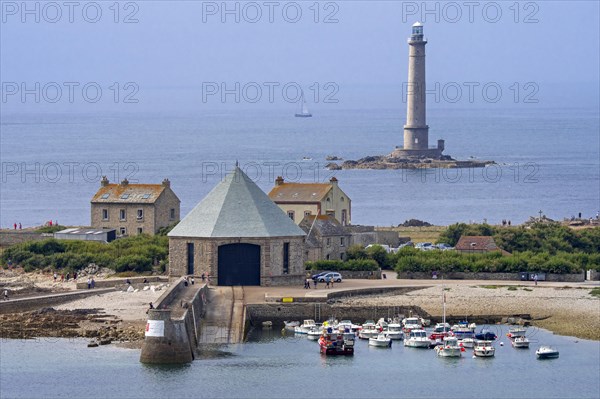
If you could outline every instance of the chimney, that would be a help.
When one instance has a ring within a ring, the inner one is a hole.
[[[337,185],[338,184],[338,180],[335,176],[330,179],[330,183],[333,185]]]
[[[129,183],[128,179],[125,178],[125,180],[124,178],[120,184],[125,187],[126,185],[127,187]]]
[[[106,176],[102,176],[101,183],[101,187],[103,187],[108,186],[109,182],[109,181]]]
[[[169,188],[170,188],[170,180],[168,178],[164,178],[162,182],[162,186]]]
[[[284,182],[284,180],[282,176],[278,176],[275,181],[275,185],[278,186],[282,185]]]

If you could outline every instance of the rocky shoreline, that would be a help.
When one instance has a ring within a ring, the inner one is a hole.
[[[103,344],[114,342],[136,342],[144,339],[144,323],[127,322],[115,316],[104,314],[101,309],[91,309],[57,310],[53,308],[44,308],[36,311],[20,313],[13,313],[0,315],[0,339],[28,339],[44,337],[77,338],[92,338]]]
[[[496,163],[492,161],[469,160],[463,161],[456,160],[448,156],[444,156],[440,159],[426,158],[401,158],[382,155],[378,156],[369,156],[356,160],[347,160],[340,164],[335,162],[329,162],[324,166],[330,170],[355,169],[373,169],[378,170],[393,169],[416,169],[439,168],[482,168]]]

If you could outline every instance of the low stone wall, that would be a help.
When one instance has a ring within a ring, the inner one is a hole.
[[[449,273],[444,273],[443,278],[450,280],[496,280],[517,281],[521,281],[521,273],[485,273],[463,272],[451,272]],[[585,281],[585,274],[583,273],[569,274],[545,274],[545,281],[564,282],[581,282]],[[432,279],[432,273],[428,272],[401,272],[397,274],[399,279]],[[438,278],[441,278],[441,274],[438,274]]]
[[[6,230],[0,230],[0,247],[6,247],[28,241],[39,241],[50,238],[53,238],[53,234],[49,234],[41,233],[38,231],[7,230]]]
[[[586,279],[590,281],[599,281],[600,279],[600,272],[595,270],[588,270],[587,273]]]
[[[90,296],[97,295],[113,291],[112,287],[107,289],[101,289],[87,290],[79,292],[67,292],[60,294],[55,294],[45,295],[37,297],[12,299],[7,301],[0,301],[0,314],[25,312],[53,306],[65,303]]]
[[[149,283],[158,282],[167,282],[169,281],[168,277],[162,276],[149,276],[147,277],[118,278],[111,278],[104,280],[95,280],[95,287],[97,288],[118,287],[127,285],[126,281],[128,278],[132,285],[144,284],[143,282],[145,278]],[[79,289],[87,289],[87,281],[82,282],[78,282],[76,286],[78,290]]]
[[[382,272],[380,268],[379,270],[375,271],[345,271],[347,270],[338,271],[342,276],[343,279],[381,279]],[[317,270],[315,271],[311,270],[310,273],[312,275],[329,271],[327,270]]]
[[[304,282],[305,276],[303,275],[284,275],[282,276],[274,276],[270,277],[270,286],[302,286]]]

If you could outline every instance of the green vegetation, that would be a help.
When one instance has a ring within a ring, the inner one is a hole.
[[[377,262],[371,259],[354,259],[345,261],[337,260],[310,261],[305,264],[307,270],[316,270],[339,271],[375,271],[379,269]]]
[[[500,287],[496,285],[483,285],[478,287],[481,287],[479,288],[492,289],[496,289]]]
[[[527,287],[523,288],[522,289],[522,290],[527,291],[533,291],[533,289],[529,288],[525,288]]]
[[[588,293],[591,295],[595,297],[600,298],[600,287],[598,287],[593,289]]]
[[[139,235],[120,239],[107,243],[91,241],[65,240],[48,239],[41,241],[33,241],[8,247],[2,254],[0,259],[3,265],[7,264],[10,259],[15,266],[23,266],[26,272],[38,269],[60,269],[66,272],[79,270],[86,267],[92,262],[101,267],[107,267],[120,272],[133,271],[138,272],[151,271],[155,265],[163,271],[168,257],[168,238],[163,235],[150,236],[146,235]]]
[[[496,227],[485,224],[479,225],[469,225],[461,223],[449,226],[441,233],[438,241],[454,245],[462,235],[477,235],[492,236],[499,247],[513,254],[509,256],[503,256],[500,252],[463,254],[452,251],[422,251],[411,248],[404,248],[395,255],[388,255],[387,265],[394,265],[397,272],[436,272],[440,273],[453,272],[496,272],[517,273],[523,271],[531,271],[562,274],[569,273],[578,273],[586,269],[600,270],[600,227],[575,230],[557,223],[536,223],[529,227]]]
[[[58,225],[55,225],[51,226],[44,226],[37,229],[38,232],[43,233],[54,233],[63,230],[67,228],[66,226]]]
[[[509,286],[506,288],[510,291],[517,291],[518,289],[517,287],[513,286]]]

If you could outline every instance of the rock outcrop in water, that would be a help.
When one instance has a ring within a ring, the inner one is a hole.
[[[443,156],[438,159],[428,158],[420,158],[412,157],[406,158],[396,157],[389,155],[381,155],[379,156],[369,156],[356,160],[347,160],[340,164],[333,162],[328,163],[325,167],[330,170],[353,169],[410,169],[433,168],[467,168],[484,167],[496,163],[492,161],[486,161],[472,160],[462,161],[456,160],[449,156]]]

